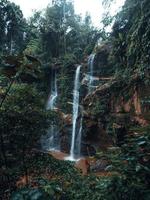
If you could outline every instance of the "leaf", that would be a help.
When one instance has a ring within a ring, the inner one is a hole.
[[[137,145],[142,145],[146,143],[146,141],[142,141],[137,143],[139,144]]]
[[[21,65],[21,63],[22,57],[16,56],[8,56],[4,57],[4,63],[5,65],[16,66],[17,67]]]
[[[137,171],[135,172],[139,172],[141,170],[141,166],[139,165],[137,165],[135,170]]]
[[[35,62],[41,65],[40,61],[36,58],[32,56],[28,55],[25,55],[28,60],[32,62]]]
[[[24,188],[20,190],[19,190],[13,194],[11,198],[9,199],[12,200],[49,200],[49,196],[43,191],[39,189],[32,189]]]

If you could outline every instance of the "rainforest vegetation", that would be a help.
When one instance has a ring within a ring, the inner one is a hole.
[[[106,9],[101,22],[101,28],[95,28],[88,12],[84,18],[75,13],[73,2],[69,0],[56,0],[43,11],[35,11],[29,19],[25,19],[19,6],[7,0],[0,0],[0,7],[0,199],[5,200],[106,200],[150,200],[150,0],[126,0],[123,6],[114,17],[109,14],[110,5],[114,2],[110,0],[103,0],[103,5]],[[60,152],[52,152],[49,141],[54,140]],[[65,160],[64,157],[70,155],[77,155],[82,159]],[[78,136],[72,136],[78,129]],[[70,143],[75,140],[75,145]]]

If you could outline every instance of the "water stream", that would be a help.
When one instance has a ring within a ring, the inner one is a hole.
[[[48,129],[47,132],[46,136],[43,136],[42,140],[41,144],[42,142],[42,148],[48,151],[58,151],[60,149],[59,144],[58,132],[58,128],[57,126],[52,124]],[[51,89],[50,96],[49,96],[46,108],[48,110],[54,110],[56,105],[56,101],[58,96],[57,83],[56,71],[52,71],[51,82]]]
[[[91,93],[93,88],[93,76],[94,66],[94,62],[95,54],[91,54],[89,57],[88,61],[89,73],[89,78],[88,89],[88,93]]]
[[[76,70],[75,78],[74,83],[73,100],[73,115],[72,120],[73,124],[72,129],[72,134],[71,143],[70,156],[67,158],[65,159],[70,160],[75,160],[76,154],[75,156],[76,152],[76,146],[77,138],[81,140],[81,137],[78,136],[81,135],[81,134],[82,129],[80,125],[79,131],[78,133],[77,126],[77,121],[79,110],[79,96],[80,80],[80,72],[81,66],[78,66]],[[80,143],[81,145],[81,141],[77,141]],[[80,148],[79,146],[78,148]]]
[[[79,158],[81,154],[81,145],[82,135],[83,121],[83,115],[80,120],[80,125],[77,138],[76,145],[76,153]]]
[[[50,110],[48,109],[53,110],[55,108],[56,104],[56,100],[58,95],[57,86],[57,81],[56,72],[55,70],[52,74],[51,83],[51,90],[49,98],[47,104],[47,110]]]

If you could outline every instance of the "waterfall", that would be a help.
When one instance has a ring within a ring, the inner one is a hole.
[[[89,78],[88,88],[88,92],[91,93],[92,92],[93,82],[93,77],[94,63],[95,54],[91,54],[89,57],[88,61],[89,73],[88,80]]]
[[[76,70],[74,85],[73,98],[73,115],[72,120],[73,124],[72,131],[72,136],[71,143],[70,156],[65,160],[75,160],[76,144],[78,135],[80,135],[77,132],[77,119],[79,111],[79,96],[80,80],[80,70],[81,66],[78,66]],[[80,127],[79,131],[81,136],[82,128]],[[80,136],[80,141],[81,139],[81,138]]]
[[[71,146],[70,155],[73,159],[74,157],[75,144],[76,128],[76,124],[78,115],[79,105],[79,93],[80,81],[79,83],[80,79],[79,81],[80,77],[80,70],[81,66],[78,66],[76,70],[75,80],[74,84],[73,99],[73,116],[72,121],[73,119],[72,135]]]
[[[82,129],[83,119],[83,115],[80,120],[80,126],[77,139],[76,146],[76,152],[79,157],[81,153],[81,145],[82,133]]]
[[[43,149],[50,151],[54,151],[59,150],[59,144],[58,140],[59,142],[58,135],[58,130],[57,126],[56,126],[52,124],[48,129],[47,132],[46,136],[43,136],[41,140],[42,145]],[[49,96],[46,108],[48,110],[54,110],[56,105],[56,101],[58,96],[57,86],[57,82],[56,71],[52,71],[51,82],[51,89],[50,96]]]
[[[57,83],[56,70],[53,74],[52,72],[52,76],[53,76],[51,80],[51,94],[48,100],[47,105],[47,110],[50,110],[48,109],[53,110],[55,107],[55,105],[58,94],[57,89]]]

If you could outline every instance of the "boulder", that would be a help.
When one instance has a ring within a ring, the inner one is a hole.
[[[99,159],[95,162],[96,163],[90,166],[90,171],[95,172],[100,172],[106,170],[106,168],[110,165],[110,161],[105,157],[103,157]]]

